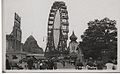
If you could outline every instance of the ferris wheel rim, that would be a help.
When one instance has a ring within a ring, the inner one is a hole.
[[[54,2],[52,7],[51,8],[48,20],[48,38],[48,42],[51,38],[52,41],[53,41],[53,46],[54,46],[54,39],[53,40],[52,39],[53,38],[55,37],[53,35],[53,31],[55,19],[56,17],[55,18],[57,11],[59,11],[60,17],[60,30],[61,28],[60,35],[62,37],[58,37],[60,38],[59,40],[62,40],[67,41],[68,37],[68,32],[69,32],[68,28],[69,24],[68,21],[69,17],[68,19],[68,14],[67,7],[64,2],[56,2],[58,3]],[[62,38],[63,37],[64,37],[67,36],[66,38]],[[47,42],[47,47],[49,43]],[[49,35],[50,32],[51,35]],[[65,35],[63,34],[66,33]],[[65,25],[65,29],[64,27]],[[63,21],[63,19],[64,19],[64,20]],[[67,27],[67,28],[66,29],[66,27]],[[51,32],[52,32],[52,33],[51,34]],[[52,37],[50,38],[49,37]],[[60,42],[61,41],[59,41],[59,42]],[[59,43],[58,42],[58,44],[59,44]]]

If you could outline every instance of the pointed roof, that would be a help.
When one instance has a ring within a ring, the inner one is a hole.
[[[27,39],[28,40],[35,40],[36,41],[34,37],[32,36],[34,35],[30,35]]]
[[[71,36],[70,37],[71,42],[72,41],[76,41],[77,39],[76,35],[74,34],[74,30]]]
[[[43,49],[40,47],[39,46],[37,43],[37,42],[33,36],[34,35],[30,35],[25,42],[23,46],[23,51],[30,53],[34,53],[38,54],[39,53],[43,53]]]

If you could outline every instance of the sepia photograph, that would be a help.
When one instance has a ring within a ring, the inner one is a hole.
[[[120,72],[120,56],[119,43],[119,39],[120,9],[120,0],[2,0],[2,72],[5,73],[19,73],[23,72],[27,73],[34,72],[32,73],[51,72],[81,72],[85,73],[96,72],[101,72],[106,73],[104,72],[116,73]]]

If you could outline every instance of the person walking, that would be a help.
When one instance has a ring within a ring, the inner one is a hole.
[[[9,70],[11,69],[10,63],[8,59],[8,55],[6,58],[6,69]]]
[[[63,63],[63,67],[65,67],[65,61],[63,59],[62,65]]]
[[[104,66],[104,65],[101,59],[98,59],[96,63],[97,68],[98,70],[102,70]]]
[[[33,61],[31,57],[30,57],[27,62],[28,66],[28,69],[32,69],[33,65]]]

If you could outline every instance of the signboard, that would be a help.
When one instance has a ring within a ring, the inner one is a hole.
[[[21,19],[17,13],[15,13],[15,18],[14,19],[18,22],[20,23],[21,21]]]

